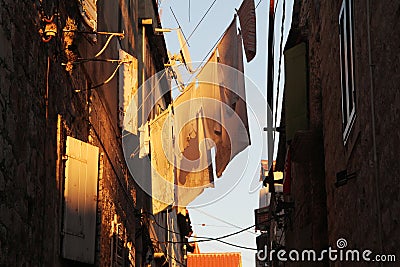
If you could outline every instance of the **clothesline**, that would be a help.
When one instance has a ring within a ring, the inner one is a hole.
[[[158,211],[172,203],[171,194],[161,190],[160,188],[171,188],[172,185],[176,185],[174,192],[176,198],[175,203],[181,206],[187,205],[203,192],[205,187],[213,186],[214,177],[211,156],[211,148],[216,146],[215,165],[217,177],[221,176],[230,161],[250,144],[244,83],[243,64],[242,37],[237,34],[236,18],[235,17],[218,45],[218,60],[215,52],[198,76],[203,81],[209,81],[197,84],[193,82],[188,85],[183,93],[175,99],[168,109],[168,113],[172,116],[173,126],[167,125],[166,132],[167,148],[160,147],[165,141],[160,132],[162,128],[159,124],[163,122],[168,123],[167,110],[150,122],[150,144],[152,153],[151,157],[153,172],[154,196],[164,197],[165,202],[162,206],[159,201],[155,201],[154,209]],[[171,161],[175,162],[174,167],[176,171],[171,173]],[[172,155],[173,159],[168,159],[165,155]],[[205,140],[212,140],[212,146]],[[171,138],[169,128],[173,129]],[[175,179],[170,178],[175,173]],[[173,108],[174,113],[169,112]]]
[[[159,84],[160,84],[161,80],[164,76],[166,74],[167,70],[165,69],[155,85],[151,88],[149,92],[145,97],[140,106],[136,109],[140,110],[146,102],[151,95],[153,95],[154,91],[157,89]],[[227,30],[225,30],[211,49],[203,59],[202,62],[210,55],[210,53],[216,49],[221,40],[224,36],[225,35]],[[203,64],[199,66],[193,72],[193,74],[189,77],[187,85],[188,84],[189,84],[193,81],[193,77],[196,73],[196,76],[201,72],[205,65],[205,64]],[[237,11],[234,17],[235,22],[237,19]],[[256,9],[262,0],[260,0],[254,10]],[[253,0],[249,0],[253,3],[254,6],[254,4]],[[210,58],[205,62],[206,63],[210,60]],[[245,2],[247,1],[243,1],[242,6]],[[178,64],[182,66],[183,63]],[[143,89],[143,84],[142,87]]]
[[[216,150],[214,157],[216,174],[219,178],[231,160],[238,154],[250,145],[250,136],[248,123],[245,88],[243,58],[243,44],[245,51],[248,62],[255,54],[255,35],[254,0],[244,0],[238,12],[241,20],[242,35],[237,33],[237,14],[217,43],[214,51],[205,64],[198,68],[196,75],[197,83],[191,76],[185,90],[163,111],[141,125],[139,133],[139,158],[143,158],[146,154],[151,154],[153,207],[156,214],[173,203],[180,206],[186,206],[204,191],[205,187],[213,187],[214,174],[211,156],[211,150],[214,146]],[[142,117],[145,108],[152,110],[153,106],[146,107],[149,97],[153,96],[156,89],[163,90],[159,85],[167,73],[166,69],[151,88],[140,104],[138,110],[142,110]],[[141,149],[146,144],[151,148]],[[138,112],[134,118],[138,120]],[[243,36],[248,40],[242,40]]]

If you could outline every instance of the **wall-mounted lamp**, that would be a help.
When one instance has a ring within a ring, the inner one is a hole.
[[[57,26],[54,20],[55,18],[54,14],[51,18],[43,17],[42,20],[44,24],[44,29],[40,29],[39,32],[40,36],[41,34],[42,40],[43,42],[48,43],[51,39],[57,35],[58,31]]]

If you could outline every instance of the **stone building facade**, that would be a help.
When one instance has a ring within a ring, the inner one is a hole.
[[[121,0],[116,2],[100,0],[68,1],[15,1],[1,0],[0,20],[0,81],[1,85],[0,100],[1,111],[0,118],[0,266],[150,266],[180,266],[184,259],[181,248],[168,248],[157,241],[165,240],[167,220],[172,216],[165,214],[151,217],[151,198],[136,185],[125,163],[122,147],[119,91],[123,82],[116,69],[119,61],[119,48],[138,60],[136,79],[139,84],[163,68],[168,59],[163,35],[154,35],[154,27],[161,27],[156,1]],[[167,105],[171,100],[170,93],[162,96],[162,104]],[[107,44],[110,34],[90,34],[94,31],[116,33]],[[143,169],[141,173],[150,179],[150,169]],[[173,257],[168,257],[167,251],[175,250]],[[104,52],[94,57],[104,47]]]
[[[400,94],[396,84],[400,81],[399,69],[400,59],[399,35],[393,32],[398,23],[399,1],[374,1],[342,0],[338,1],[295,1],[291,28],[285,50],[285,92],[281,126],[285,130],[281,134],[275,171],[285,171],[285,183],[290,180],[290,192],[286,192],[286,199],[293,202],[294,209],[288,211],[288,219],[285,223],[284,245],[287,250],[313,248],[318,251],[328,247],[337,248],[337,239],[344,238],[347,242],[347,249],[371,250],[373,255],[380,254],[399,256],[396,246],[399,242],[399,189],[398,184],[400,169],[398,159],[400,144],[397,124],[399,120]],[[307,263],[307,266],[364,266],[362,262],[326,261]],[[290,262],[287,266],[306,266],[301,262]],[[386,262],[383,266],[398,266],[392,262]]]

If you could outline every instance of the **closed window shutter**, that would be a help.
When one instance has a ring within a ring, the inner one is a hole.
[[[291,48],[284,52],[285,60],[285,106],[286,128],[286,140],[288,141],[293,138],[296,131],[308,129],[308,106],[307,77],[306,54],[306,47],[305,43],[301,43]]]
[[[91,264],[94,264],[96,224],[96,213],[98,173],[99,148],[68,136],[66,143],[66,153],[67,157],[65,171],[65,183],[64,198],[65,202],[64,209],[63,233],[62,254],[63,258]]]

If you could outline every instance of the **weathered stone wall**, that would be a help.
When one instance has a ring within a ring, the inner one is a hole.
[[[398,127],[400,102],[400,94],[397,85],[400,79],[399,65],[400,61],[399,35],[394,33],[399,23],[400,2],[396,1],[370,1],[371,35],[372,81],[374,88],[373,103],[376,114],[371,118],[371,87],[368,44],[367,9],[366,1],[354,0],[354,23],[356,119],[348,141],[345,145],[342,136],[341,89],[340,80],[340,56],[338,18],[342,1],[306,1],[296,2],[295,6],[299,7],[299,27],[308,42],[309,54],[310,99],[320,97],[320,101],[310,102],[310,121],[322,125],[324,145],[327,204],[328,233],[330,246],[335,247],[337,238],[347,238],[349,248],[370,249],[376,253],[394,254],[398,251],[396,246],[399,242],[399,186],[400,170],[398,160],[400,143]],[[335,187],[336,173],[346,169],[350,173],[356,172],[358,176],[340,188]],[[374,119],[376,126],[377,163],[374,159],[372,123]],[[313,110],[321,110],[321,122],[312,118]],[[354,264],[335,262],[331,266],[357,266]]]
[[[307,46],[306,58],[307,72],[308,130],[297,132],[289,144],[292,162],[291,167],[291,197],[295,204],[286,232],[285,245],[288,251],[292,249],[308,249],[312,248],[318,251],[325,249],[328,245],[327,222],[327,210],[325,184],[324,151],[323,141],[322,90],[320,68],[324,60],[323,55],[319,53],[321,43],[320,36],[320,3],[313,1],[297,1],[294,6],[292,24],[292,28],[286,46],[287,50],[303,41]],[[327,261],[321,262],[307,262],[307,266],[327,266]],[[304,266],[304,262],[287,262],[288,266]]]
[[[399,197],[400,169],[399,157],[400,153],[400,134],[398,122],[400,121],[400,93],[399,89],[400,75],[400,35],[396,34],[396,30],[399,26],[400,4],[398,1],[381,2],[371,1],[371,31],[373,75],[375,116],[377,149],[378,187],[380,191],[381,199],[380,204],[382,216],[382,229],[383,249],[384,253],[397,253],[399,259],[398,246],[400,239],[399,233],[400,201]],[[362,16],[363,12],[360,12],[359,28],[364,29],[363,38],[358,42],[363,42],[366,36],[364,24],[366,18]],[[371,146],[369,142],[366,146],[363,154],[371,151]],[[367,64],[360,62],[364,68],[364,73],[367,73]],[[366,114],[370,114],[370,104],[368,107]],[[363,81],[363,75],[360,75],[359,82]],[[374,158],[369,156],[368,161]],[[367,118],[371,121],[370,117]]]
[[[60,33],[69,16],[81,29],[82,21],[78,11],[77,1],[60,2],[58,13],[59,35],[48,43],[42,42],[39,32],[41,25],[40,14],[42,7],[47,16],[55,12],[56,3],[52,1],[43,1],[43,7],[34,5],[40,1],[17,1],[1,0],[0,23],[0,106],[1,110],[0,119],[0,266],[71,266],[72,263],[61,259],[60,244],[62,240],[62,216],[64,164],[61,158],[65,151],[65,138],[69,135],[99,147],[101,155],[97,218],[96,265],[110,266],[111,256],[111,225],[115,214],[126,230],[126,238],[136,245],[135,236],[138,220],[135,210],[137,189],[126,167],[121,148],[121,133],[117,125],[118,84],[117,77],[106,85],[96,90],[87,90],[89,86],[99,84],[108,78],[117,66],[111,63],[92,62],[78,65],[69,73],[62,64],[68,62]],[[139,42],[137,20],[138,16],[137,1],[119,1],[119,5],[108,1],[98,1],[98,29],[102,31],[119,32],[123,30],[130,35],[121,42],[122,47],[130,53],[138,56],[137,46]],[[98,35],[96,44],[83,34],[75,34],[71,47],[67,52],[83,58],[93,57],[103,46],[108,37]],[[102,58],[118,59],[117,38],[113,39]],[[61,115],[61,135],[60,154],[57,156],[57,115]],[[154,60],[160,65],[162,58]],[[46,107],[46,94],[49,103]],[[140,200],[145,204],[149,200]]]

